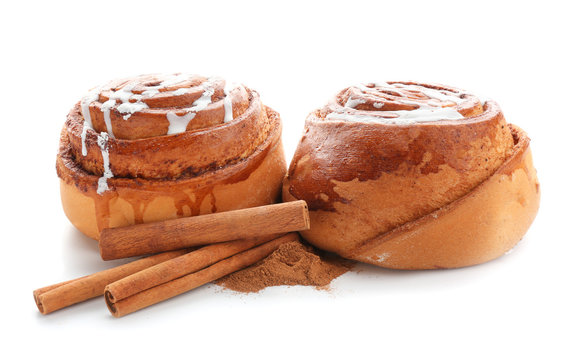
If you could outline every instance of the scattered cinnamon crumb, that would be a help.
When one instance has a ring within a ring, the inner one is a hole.
[[[283,285],[295,285],[314,286],[319,289],[327,289],[331,281],[350,270],[354,263],[331,254],[323,254],[310,246],[297,241],[293,241],[282,245],[268,257],[250,267],[236,272],[214,282],[221,286],[235,291],[248,293],[257,292],[267,287]]]

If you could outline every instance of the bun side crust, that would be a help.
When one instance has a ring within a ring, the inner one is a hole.
[[[98,239],[100,231],[104,228],[125,226],[133,224],[165,220],[185,216],[191,216],[258,206],[276,202],[279,197],[282,180],[286,172],[286,165],[281,138],[281,121],[278,113],[267,107],[263,108],[271,128],[266,130],[266,137],[253,151],[242,158],[196,175],[184,175],[175,179],[151,179],[120,177],[113,177],[107,180],[109,190],[101,194],[97,193],[99,176],[86,171],[75,159],[70,143],[66,127],[62,131],[60,146],[56,167],[60,178],[61,198],[65,213],[74,226],[91,238]]]
[[[540,186],[533,165],[528,136],[519,128],[511,125],[516,142],[513,153],[495,173],[465,196],[427,215],[398,227],[391,231],[368,240],[354,250],[343,255],[349,258],[389,268],[400,269],[430,269],[463,267],[483,263],[499,257],[509,251],[521,240],[533,221],[539,208],[540,196]]]

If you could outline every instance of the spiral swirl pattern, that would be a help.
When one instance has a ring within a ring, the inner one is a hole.
[[[94,90],[82,100],[82,115],[96,132],[106,132],[112,137],[120,139],[139,139],[180,133],[187,131],[209,127],[231,121],[235,115],[231,112],[236,108],[236,116],[248,107],[249,99],[247,90],[241,86],[228,84],[223,79],[184,74],[174,74],[172,75],[144,75],[134,78],[115,80]]]
[[[192,176],[238,161],[247,156],[268,136],[270,125],[264,108],[257,93],[241,85],[228,83],[222,79],[183,74],[167,75],[144,75],[133,78],[112,81],[91,91],[70,112],[66,125],[74,157],[86,171],[109,178],[113,176],[133,178],[158,179],[174,179]]]
[[[416,123],[431,122],[446,120],[456,120],[480,114],[483,110],[481,101],[475,96],[458,89],[439,85],[422,84],[411,82],[385,82],[383,83],[371,83],[352,86],[343,90],[325,107],[315,113],[318,118],[324,120],[339,120],[361,122],[370,122],[386,124],[407,125]]]

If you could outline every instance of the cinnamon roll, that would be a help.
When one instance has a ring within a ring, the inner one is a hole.
[[[61,198],[66,215],[79,230],[97,240],[101,229],[270,204],[278,199],[286,167],[281,140],[281,121],[278,113],[262,104],[258,93],[242,85],[230,83],[220,78],[184,74],[162,75],[154,74],[112,81],[94,89],[72,108],[63,127],[57,159],[57,172],[61,182]]]
[[[309,114],[306,121],[304,134],[298,146],[284,183],[284,200],[302,199],[307,201],[310,211],[311,229],[302,233],[305,239],[317,247],[337,253],[344,257],[389,268],[414,269],[454,268],[486,262],[507,252],[522,238],[535,217],[539,204],[539,185],[533,165],[526,133],[518,127],[507,123],[498,104],[493,101],[483,101],[472,94],[452,87],[411,82],[389,82],[358,85],[340,91],[329,104]]]

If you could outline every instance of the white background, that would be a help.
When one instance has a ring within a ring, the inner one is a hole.
[[[1,189],[1,330],[0,358],[58,357],[63,359],[126,358],[294,358],[485,359],[522,358],[575,359],[576,326],[574,201],[575,101],[574,11],[567,2],[501,1],[372,1],[290,2],[213,1],[175,3],[171,1],[82,1],[4,2],[0,9]],[[324,104],[336,91],[355,83],[374,80],[414,80],[452,85],[498,101],[508,121],[523,127],[532,138],[532,148],[543,194],[539,216],[519,246],[510,254],[487,264],[458,270],[403,272],[363,266],[333,282],[331,293],[298,287],[271,288],[255,295],[239,295],[209,285],[118,320],[112,317],[100,298],[45,316],[39,314],[31,296],[33,289],[117,265],[100,261],[96,243],[79,234],[68,222],[61,209],[55,163],[60,128],[70,107],[90,88],[113,78],[144,73],[179,71],[221,76],[242,82],[260,92],[264,102],[282,114],[286,154],[289,160],[301,133],[306,113]]]

